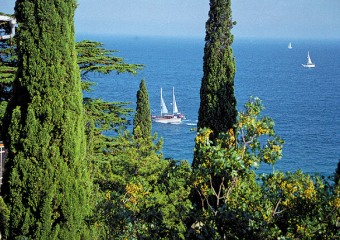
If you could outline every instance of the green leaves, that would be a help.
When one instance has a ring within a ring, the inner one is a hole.
[[[231,239],[275,239],[279,238],[296,239],[332,239],[339,234],[340,228],[340,189],[338,185],[330,185],[329,180],[325,180],[317,176],[311,176],[300,171],[293,173],[284,173],[275,171],[271,174],[264,174],[258,177],[254,171],[263,164],[274,164],[281,158],[283,140],[275,133],[273,120],[260,114],[263,109],[260,99],[251,97],[245,105],[245,109],[238,114],[238,119],[235,125],[235,134],[233,130],[221,134],[214,142],[210,140],[211,129],[201,129],[196,138],[196,154],[202,160],[193,166],[192,177],[192,195],[199,198],[202,205],[198,205],[191,214],[192,223],[200,224],[200,230],[189,229],[190,237],[203,238],[212,237]]]
[[[256,182],[256,175],[254,170],[260,167],[261,163],[268,163],[273,164],[281,157],[282,145],[283,141],[275,134],[273,121],[269,118],[260,116],[263,109],[261,102],[258,98],[250,98],[248,103],[245,104],[245,110],[239,113],[235,128],[224,133],[220,133],[217,139],[211,141],[212,130],[204,128],[200,130],[196,138],[195,153],[198,160],[193,167],[192,186],[202,205],[198,207],[203,215],[206,222],[203,221],[205,227],[211,225],[210,221],[214,221],[220,236],[235,238],[239,232],[235,232],[235,228],[249,228],[249,232],[245,233],[251,235],[243,235],[253,239],[256,235],[256,229],[260,228],[267,208],[256,206],[261,203],[262,193],[260,189],[260,185]],[[260,220],[260,225],[258,225],[256,218]],[[234,221],[230,226],[230,221]],[[198,215],[199,219],[203,216]],[[239,224],[238,226],[232,225]]]
[[[190,168],[188,163],[183,162],[167,161],[163,159],[161,154],[157,153],[160,149],[159,145],[152,142],[147,138],[138,138],[126,132],[111,140],[115,143],[108,149],[107,162],[97,163],[100,168],[100,174],[96,180],[104,197],[99,206],[100,213],[98,217],[105,227],[107,238],[117,239],[122,237],[131,238],[155,238],[162,239],[166,238],[171,239],[184,239],[185,227],[184,220],[191,205],[188,199],[189,190],[188,187],[188,173]],[[138,135],[139,127],[135,129]]]
[[[140,64],[126,64],[122,58],[113,56],[112,53],[117,52],[113,50],[107,50],[103,48],[103,43],[86,40],[85,41],[78,42],[76,46],[78,55],[78,64],[80,68],[83,78],[90,72],[95,72],[100,73],[107,74],[115,70],[118,73],[129,72],[127,73],[135,74],[144,67]]]
[[[276,236],[283,236],[288,238],[311,239],[331,239],[339,233],[339,228],[335,226],[338,224],[336,219],[339,219],[339,208],[334,204],[338,198],[337,194],[332,193],[329,188],[329,183],[316,176],[311,176],[300,171],[293,173],[286,173],[276,172],[261,177],[262,186],[262,190],[266,197],[265,200],[272,205],[272,210],[267,219],[271,227],[277,229]]]

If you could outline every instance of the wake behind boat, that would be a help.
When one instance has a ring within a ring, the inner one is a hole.
[[[307,64],[302,64],[303,67],[310,68],[314,68],[315,66],[315,65],[311,60],[309,53],[309,52],[308,50],[307,60]]]
[[[172,114],[169,114],[166,105],[162,96],[162,87],[161,89],[161,96],[160,94],[161,100],[160,98],[161,103],[160,108],[161,106],[161,112],[160,116],[152,116],[152,120],[153,122],[164,123],[176,124],[181,123],[182,119],[183,119],[186,117],[178,111],[177,104],[175,99],[174,88],[173,89],[173,104],[172,102],[173,109]]]

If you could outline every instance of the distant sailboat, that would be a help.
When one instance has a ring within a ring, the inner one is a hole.
[[[307,60],[307,64],[302,64],[303,67],[310,68],[314,68],[315,66],[315,65],[311,60],[309,53],[309,52],[308,50]]]
[[[161,100],[160,98],[161,106],[161,111],[160,116],[152,116],[152,121],[160,123],[169,123],[176,124],[180,123],[185,116],[178,111],[178,109],[177,104],[175,99],[174,88],[173,89],[173,99],[172,103],[173,109],[172,114],[169,114],[165,103],[162,94],[162,87],[161,90],[161,96],[160,94]]]
[[[288,49],[292,49],[292,44],[290,42],[288,45]]]

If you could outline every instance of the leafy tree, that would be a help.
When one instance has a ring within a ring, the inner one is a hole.
[[[102,193],[102,200],[98,208],[98,221],[105,229],[105,238],[110,239],[184,239],[186,228],[184,221],[191,205],[188,196],[189,192],[188,175],[190,168],[187,162],[178,163],[174,161],[168,161],[163,159],[161,154],[158,153],[161,147],[161,141],[155,144],[148,139],[142,137],[138,139],[127,131],[112,139],[111,149],[107,149],[106,161],[100,163],[101,168],[100,172],[101,174],[97,180],[99,186]],[[140,129],[138,126],[134,131],[140,136]],[[152,138],[155,140],[156,136]]]
[[[242,236],[246,239],[258,239],[261,233],[258,229],[258,225],[253,226],[249,225],[257,215],[262,217],[263,212],[269,208],[264,204],[260,204],[264,196],[259,185],[256,180],[256,175],[255,170],[259,167],[261,163],[273,164],[281,157],[283,141],[275,134],[273,121],[267,117],[261,117],[260,114],[263,108],[261,102],[257,97],[249,101],[245,106],[245,111],[240,113],[237,121],[235,125],[235,132],[232,130],[223,134],[213,141],[211,139],[212,130],[205,128],[200,130],[196,138],[196,153],[201,161],[193,170],[192,177],[192,188],[198,199],[195,201],[196,207],[191,217],[191,224],[190,237],[199,239],[211,237],[211,239],[232,239]],[[222,181],[213,181],[218,177]],[[261,143],[265,143],[264,147]]]
[[[274,164],[281,157],[283,141],[275,134],[273,121],[269,118],[260,115],[263,108],[259,99],[253,98],[245,106],[245,111],[239,113],[235,127],[235,131],[230,131],[225,134],[221,134],[214,142],[210,139],[211,129],[202,129],[196,138],[197,153],[203,160],[192,173],[192,187],[197,193],[201,206],[196,207],[191,215],[191,225],[188,233],[191,239],[200,239],[204,238],[217,239],[337,239],[340,232],[340,189],[338,185],[331,186],[329,182],[317,176],[311,176],[298,171],[294,173],[285,173],[274,171],[270,174],[263,174],[258,177],[256,171],[263,163]],[[213,181],[215,176],[222,178],[221,182]]]
[[[271,239],[283,238],[294,239],[336,239],[340,232],[339,223],[339,197],[338,193],[330,191],[330,187],[327,181],[323,181],[320,177],[304,174],[300,171],[293,173],[286,173],[276,172],[261,177],[262,189],[264,196],[263,200],[270,207],[264,216],[263,233],[270,233]]]
[[[102,194],[101,203],[98,207],[98,221],[105,230],[105,239],[184,239],[186,228],[184,221],[191,205],[188,199],[189,189],[188,179],[189,165],[186,161],[181,163],[164,160],[159,152],[162,144],[161,140],[156,143],[157,135],[151,136],[151,123],[148,96],[144,80],[142,80],[137,95],[137,108],[134,122],[133,135],[126,131],[111,139],[111,144],[107,144],[105,161],[99,163],[100,168],[97,183]]]
[[[236,106],[236,99],[234,95],[234,87],[235,61],[232,54],[231,44],[233,43],[233,36],[231,32],[233,25],[231,14],[231,0],[211,0],[210,5],[209,18],[206,24],[206,32],[204,54],[204,61],[203,68],[204,74],[202,80],[200,94],[200,104],[198,120],[198,130],[204,128],[208,128],[213,131],[211,135],[212,139],[217,137],[219,133],[226,132],[233,127],[236,122],[237,113]]]
[[[85,219],[91,212],[92,181],[89,176],[88,163],[85,158],[84,111],[83,110],[79,71],[77,64],[77,55],[75,49],[73,18],[76,5],[76,1],[58,1],[58,5],[53,1],[42,1],[18,0],[15,7],[17,20],[20,26],[18,37],[18,70],[13,87],[13,96],[9,104],[5,118],[5,142],[9,151],[5,169],[4,199],[10,211],[8,238],[57,239],[79,239],[87,236],[87,227]]]
[[[151,119],[150,104],[149,106],[148,92],[144,80],[142,80],[140,84],[140,87],[138,92],[137,93],[137,102],[136,113],[134,119],[134,129],[133,133],[135,137],[142,137],[146,139],[150,139],[151,135],[152,125]],[[141,135],[139,136],[137,135],[138,131],[136,131],[136,128],[140,128],[140,131]]]

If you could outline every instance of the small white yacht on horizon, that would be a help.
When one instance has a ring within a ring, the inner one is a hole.
[[[315,65],[311,60],[309,53],[309,52],[308,50],[307,60],[307,64],[302,64],[303,67],[310,68],[314,68],[315,66]]]

